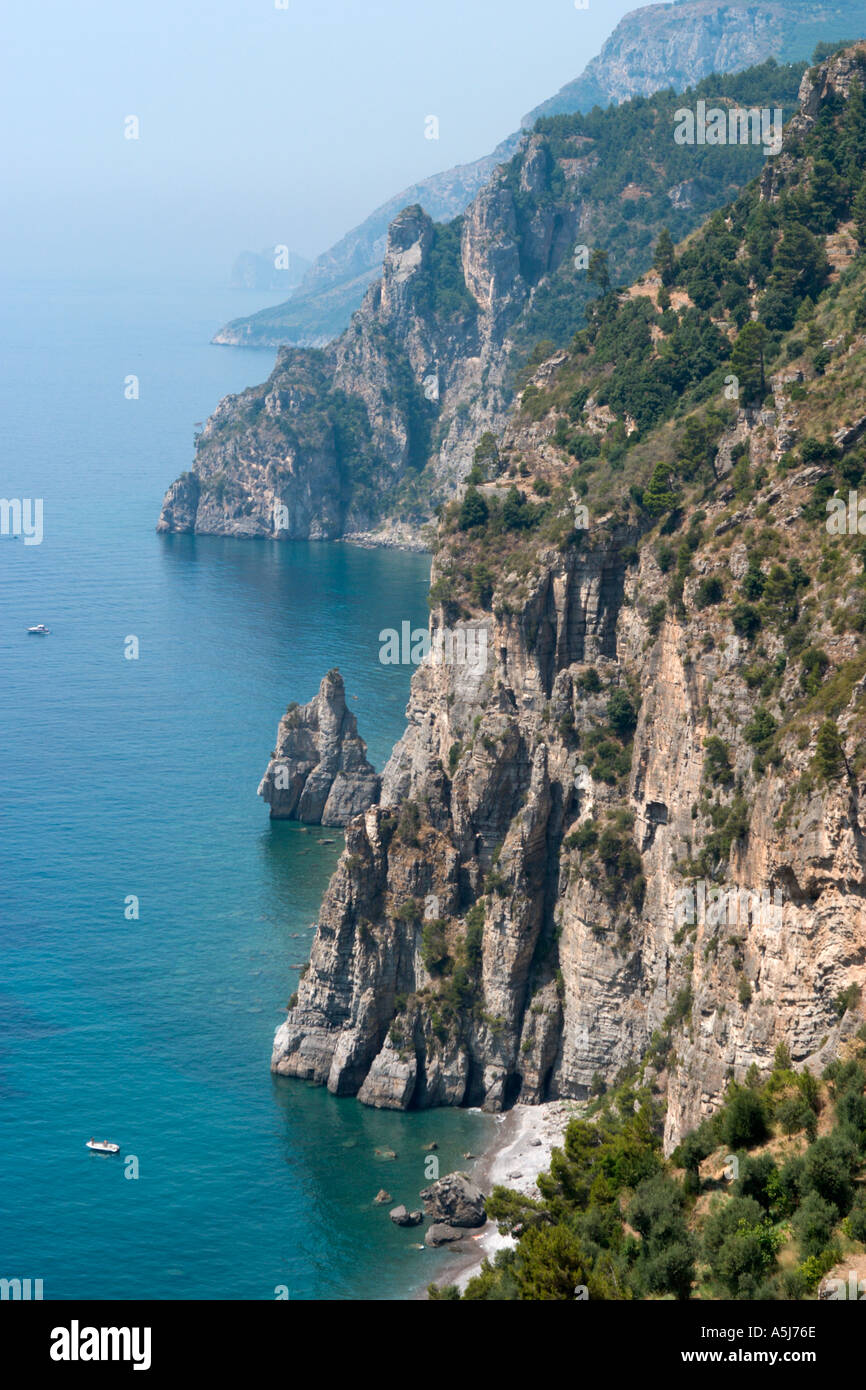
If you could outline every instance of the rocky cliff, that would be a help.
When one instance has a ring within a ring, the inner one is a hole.
[[[819,1069],[863,1020],[860,991],[866,980],[866,589],[855,490],[866,476],[866,274],[863,247],[866,45],[803,79],[803,114],[787,133],[784,161],[630,293],[607,292],[572,350],[539,367],[499,445],[505,473],[445,511],[432,575],[433,627],[467,635],[454,660],[424,663],[413,680],[407,730],[384,771],[380,803],[348,825],[346,847],[321,911],[309,969],[274,1045],[273,1068],[379,1107],[484,1104],[581,1096],[638,1067],[667,1096],[667,1148],[719,1104],[728,1077],[771,1070],[776,1044],[785,1042],[797,1066]],[[488,661],[460,661],[460,650],[482,650]],[[694,301],[714,273],[703,311]]]
[[[417,182],[387,201],[315,260],[289,301],[231,321],[218,331],[212,341],[219,345],[277,347],[286,344],[307,347],[323,347],[346,328],[370,284],[381,276],[390,223],[405,208],[419,203],[433,220],[446,222],[460,215],[490,178],[498,166],[512,158],[520,145],[521,133],[517,132],[500,143],[490,155]]]
[[[527,137],[518,154],[495,174],[459,220],[438,225],[418,206],[408,207],[391,223],[381,279],[371,286],[349,329],[323,351],[283,348],[268,382],[222,402],[199,436],[193,470],[168,489],[158,529],[293,539],[366,535],[401,523],[404,537],[423,544],[421,527],[470,472],[480,446],[488,477],[499,467],[491,436],[502,431],[521,369],[540,339],[550,346],[569,342],[599,288],[598,274],[589,271],[589,248],[606,247],[608,275],[626,281],[649,265],[655,239],[665,225],[682,237],[758,172],[764,158],[758,146],[688,148],[674,142],[675,111],[683,98],[671,92],[587,117],[556,117]],[[792,109],[802,70],[771,65],[738,77],[714,79],[691,95],[733,103],[761,95],[764,104]]]
[[[735,72],[774,57],[783,62],[808,58],[820,41],[852,38],[866,30],[866,6],[859,2],[814,4],[766,0],[762,3],[732,3],[726,0],[676,0],[672,3],[645,5],[626,15],[581,76],[524,118],[525,125],[543,116],[589,109],[594,103],[621,102],[635,95],[649,95],[667,85],[684,88],[713,72]]]
[[[271,819],[289,819],[328,826],[344,826],[378,800],[380,779],[366,757],[366,745],[358,734],[356,717],[347,708],[343,678],[335,668],[323,678],[318,694],[306,705],[290,704],[279,725],[277,743],[257,792],[269,805]]]
[[[671,86],[682,89],[715,72],[733,73],[773,57],[789,62],[809,58],[817,41],[849,38],[866,31],[866,5],[860,0],[841,0],[817,5],[801,0],[773,0],[760,4],[733,4],[723,0],[681,0],[677,4],[644,5],[625,17],[581,76],[522,118],[522,128],[531,129],[542,116],[583,112]],[[500,164],[514,156],[521,136],[519,131],[504,140],[491,155],[423,180],[388,201],[317,259],[293,297],[285,303],[227,324],[213,339],[220,344],[272,346],[290,343],[300,346],[322,346],[344,330],[370,283],[380,275],[390,221],[405,207],[417,203],[436,221],[447,221],[463,213]],[[580,14],[574,22],[575,44],[581,44]]]

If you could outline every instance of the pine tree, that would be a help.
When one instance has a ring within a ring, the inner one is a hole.
[[[679,499],[678,494],[671,489],[669,467],[660,461],[655,466],[653,473],[643,495],[643,504],[646,510],[653,516],[660,516],[671,511],[678,505]]]
[[[665,227],[660,234],[654,254],[653,267],[661,276],[662,284],[666,287],[672,284],[676,279],[678,268],[675,252],[674,243],[669,230]]]
[[[468,486],[461,505],[458,524],[460,529],[464,531],[476,526],[483,526],[488,520],[488,508],[485,499],[474,486]]]
[[[739,381],[740,397],[746,405],[760,403],[766,393],[765,364],[765,349],[768,335],[765,326],[757,322],[749,322],[738,335],[731,354],[731,368]]]
[[[590,255],[588,270],[588,277],[591,282],[598,284],[602,295],[606,295],[610,288],[610,278],[607,252],[600,248],[595,248]]]

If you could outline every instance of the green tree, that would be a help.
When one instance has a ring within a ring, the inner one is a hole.
[[[660,275],[663,286],[668,287],[676,280],[678,269],[674,243],[669,231],[666,226],[661,232],[656,245],[653,263],[653,267]]]
[[[513,530],[527,529],[532,526],[535,519],[535,510],[527,501],[526,497],[516,486],[512,484],[503,504],[502,520],[506,529]]]
[[[659,460],[655,466],[649,482],[643,494],[643,504],[646,510],[653,516],[661,516],[675,509],[680,501],[679,494],[671,489],[671,468]]]
[[[799,1244],[801,1254],[803,1258],[819,1255],[829,1244],[835,1223],[838,1219],[838,1213],[834,1205],[820,1197],[817,1192],[811,1191],[805,1198],[793,1219],[793,1225]]]
[[[621,689],[615,689],[607,703],[607,715],[609,723],[614,730],[623,740],[627,740],[634,732],[637,722],[637,712],[633,702],[627,692]]]
[[[578,1286],[586,1289],[590,1300],[608,1300],[618,1297],[604,1271],[602,1258],[597,1269],[576,1234],[565,1226],[558,1224],[553,1226],[533,1227],[522,1236],[515,1265],[515,1273],[519,1299],[529,1301],[574,1301]]]
[[[815,770],[821,779],[828,782],[840,778],[847,765],[840,734],[835,721],[827,719],[821,726],[818,734],[814,762]]]
[[[703,741],[706,754],[704,769],[704,775],[711,784],[726,787],[732,786],[734,781],[734,773],[731,765],[728,745],[717,735],[712,735]]]
[[[743,734],[747,742],[759,750],[767,746],[772,739],[778,727],[776,721],[764,705],[758,706],[752,719],[744,728]]]
[[[732,1298],[754,1298],[761,1281],[774,1263],[779,1240],[759,1203],[749,1197],[734,1197],[727,1202],[714,1204],[706,1220],[703,1235],[704,1251],[712,1273]]]
[[[608,253],[600,248],[595,248],[590,255],[587,274],[589,280],[599,286],[602,295],[606,295],[610,289],[610,279],[608,257]]]
[[[768,334],[765,326],[757,322],[748,322],[739,334],[734,344],[731,355],[731,370],[738,377],[741,402],[747,405],[758,404],[766,395],[765,356]]]
[[[815,1192],[826,1201],[832,1203],[842,1216],[850,1209],[853,1196],[852,1169],[856,1162],[856,1152],[852,1144],[836,1133],[817,1139],[810,1147],[805,1156],[804,1190]]]
[[[751,642],[762,627],[761,615],[757,607],[748,603],[738,603],[732,611],[732,624],[736,634]]]
[[[767,1124],[764,1103],[757,1093],[747,1088],[737,1088],[725,1108],[722,1127],[724,1141],[733,1150],[752,1147],[767,1138]]]
[[[465,531],[474,527],[486,525],[488,518],[488,507],[486,501],[475,486],[468,486],[460,508],[458,524],[460,529]]]

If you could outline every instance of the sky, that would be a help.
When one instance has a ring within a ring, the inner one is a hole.
[[[6,8],[0,47],[0,174],[3,190],[0,253],[6,271],[81,276],[141,271],[225,283],[237,252],[283,243],[311,260],[392,195],[420,178],[488,153],[519,125],[522,116],[581,72],[625,13],[639,7],[635,0],[590,0],[586,10],[570,0],[173,0],[44,0]],[[434,114],[439,120],[439,140],[425,139],[426,119]],[[124,138],[130,115],[138,119],[138,139]]]

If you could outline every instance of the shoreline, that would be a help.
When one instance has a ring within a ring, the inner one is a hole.
[[[582,1102],[567,1100],[554,1100],[535,1105],[516,1105],[496,1118],[497,1128],[484,1151],[469,1168],[468,1174],[488,1197],[495,1186],[506,1186],[529,1197],[539,1197],[536,1177],[549,1169],[553,1148],[561,1146],[568,1121],[585,1108]],[[462,1292],[471,1278],[479,1273],[484,1259],[493,1260],[498,1251],[514,1244],[512,1237],[500,1235],[496,1222],[489,1221],[476,1232],[467,1231],[467,1236],[453,1251],[451,1260],[441,1268],[433,1282],[439,1285],[456,1284]],[[414,1297],[425,1298],[427,1283]]]

